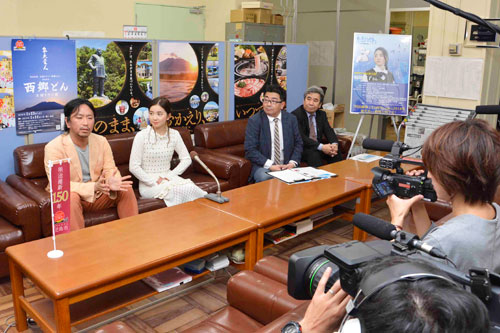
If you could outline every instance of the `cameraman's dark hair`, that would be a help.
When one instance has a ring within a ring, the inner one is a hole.
[[[269,92],[271,93],[275,93],[279,94],[281,102],[282,101],[286,101],[286,97],[283,91],[279,85],[273,84],[268,84],[270,85],[265,86],[263,91],[263,95],[264,95]]]
[[[475,295],[444,280],[433,278],[425,278],[414,281],[403,280],[388,285],[365,301],[358,309],[357,316],[366,332],[406,332],[410,333],[417,332],[447,332],[451,333],[460,332],[489,332],[489,321],[488,312],[485,306]],[[428,272],[433,274],[446,276],[443,272],[436,268],[426,261],[397,256],[391,256],[370,262],[363,271],[362,282],[373,274],[395,264],[415,262],[428,267]]]
[[[472,204],[480,202],[493,202],[497,188],[500,184],[500,133],[482,119],[474,119],[464,121],[457,121],[446,124],[434,130],[424,144],[422,154],[424,165],[444,188],[450,196],[460,193],[464,195],[466,202]]]
[[[96,113],[95,107],[92,104],[92,103],[87,100],[80,98],[76,98],[66,103],[64,107],[64,114],[65,118],[69,121],[72,114],[78,112],[79,109],[81,105],[86,105],[93,111],[94,117],[95,119]],[[68,132],[69,130],[65,122],[65,126],[64,128],[65,132]]]

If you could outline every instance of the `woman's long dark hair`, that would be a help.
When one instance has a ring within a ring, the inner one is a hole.
[[[374,56],[377,51],[381,51],[384,57],[385,61],[385,70],[389,71],[388,70],[388,63],[389,59],[387,50],[383,47],[379,47],[375,49],[374,54]]]
[[[149,109],[153,106],[155,105],[159,105],[161,107],[166,111],[167,115],[167,116],[171,114],[172,110],[171,105],[167,97],[163,96],[160,96],[153,99]],[[168,121],[167,124],[167,136],[168,140],[170,139]],[[152,125],[151,127],[155,133],[155,140],[156,138],[156,132]]]

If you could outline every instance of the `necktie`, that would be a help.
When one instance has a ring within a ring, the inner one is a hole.
[[[314,119],[315,115],[310,115],[309,118],[309,129],[310,131],[309,138],[315,141],[317,141],[317,135],[313,120],[313,117]]]
[[[272,121],[274,121],[274,150],[273,155],[275,164],[281,164],[281,151],[280,144],[279,125],[279,120],[280,119],[276,118]]]

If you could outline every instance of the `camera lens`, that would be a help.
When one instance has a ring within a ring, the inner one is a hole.
[[[315,292],[319,282],[325,271],[328,267],[332,267],[332,272],[326,286],[326,291],[329,290],[338,278],[339,274],[339,270],[338,266],[333,263],[323,256],[321,256],[312,263],[307,269],[305,273],[305,278],[306,288],[311,298]]]

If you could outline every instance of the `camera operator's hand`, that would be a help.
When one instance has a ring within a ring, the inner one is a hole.
[[[327,282],[330,276],[332,270],[329,266],[325,271],[321,279],[318,284],[317,288],[313,297],[300,324],[302,328],[302,332],[307,333],[313,332],[316,333],[328,333],[332,332],[339,327],[340,323],[346,312],[345,308],[348,302],[351,298],[346,292],[341,289],[340,280],[337,280],[336,282],[328,292],[325,292]]]
[[[423,199],[423,195],[417,195],[409,199],[402,199],[393,194],[388,197],[386,202],[389,208],[391,215],[391,223],[395,226],[400,230],[403,229],[404,219],[409,212],[411,208],[415,203],[419,202]]]
[[[425,171],[424,169],[417,169],[415,170],[411,170],[406,172],[405,174],[409,176],[418,176],[422,175]]]

